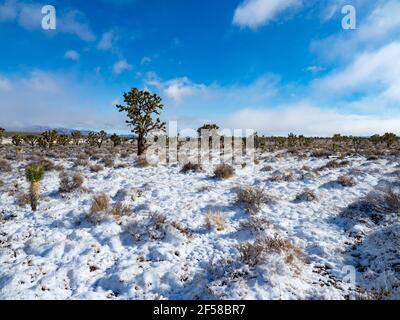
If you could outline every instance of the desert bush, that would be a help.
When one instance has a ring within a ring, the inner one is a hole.
[[[295,200],[299,202],[311,202],[317,200],[317,196],[314,191],[310,190],[305,190],[305,191],[300,193],[297,195]]]
[[[262,172],[271,172],[273,170],[272,166],[268,165],[259,170]]]
[[[147,159],[140,157],[142,158],[140,158],[136,161],[136,165],[139,167],[144,168],[146,168],[150,166],[150,164],[147,160]]]
[[[87,160],[81,159],[77,159],[73,162],[75,168],[76,167],[81,166],[85,167],[89,165],[89,162]]]
[[[292,263],[295,258],[301,259],[302,254],[300,249],[296,247],[289,241],[276,234],[273,236],[258,236],[254,242],[247,242],[240,244],[237,248],[240,254],[241,258],[243,262],[251,267],[254,267],[264,262],[267,254],[274,253],[285,253],[287,262]]]
[[[352,177],[347,175],[342,175],[344,176],[340,176],[337,180],[337,184],[338,183],[344,187],[352,187],[356,185],[357,184],[356,180]]]
[[[17,195],[16,196],[16,204],[20,207],[25,207],[31,204],[31,199],[29,193],[21,193]]]
[[[90,167],[90,171],[96,173],[104,170],[104,167],[102,165],[96,164],[95,165],[91,165]]]
[[[269,181],[274,182],[289,182],[294,180],[294,176],[292,172],[290,172],[286,174],[282,173],[278,171],[279,172],[274,172],[270,178],[269,177]]]
[[[219,179],[228,179],[234,176],[235,171],[233,167],[227,164],[221,164],[217,166],[214,171],[214,176]]]
[[[200,164],[194,164],[196,163],[187,162],[182,168],[180,172],[183,173],[194,172],[198,172],[202,171],[202,168]]]
[[[103,219],[105,214],[107,214],[109,209],[110,199],[105,193],[100,193],[98,194],[97,194],[92,197],[92,201],[90,211],[88,215],[88,219],[93,222],[99,222]]]
[[[253,231],[257,234],[259,234],[267,230],[270,226],[270,222],[264,217],[254,216],[249,216],[251,217],[247,220],[240,223],[241,228],[245,229],[249,229]]]
[[[105,167],[113,167],[114,165],[114,160],[110,157],[106,157],[108,158],[105,158],[101,161],[103,162]]]
[[[3,159],[0,159],[0,172],[11,172],[12,168],[10,164],[7,160]]]
[[[255,214],[261,210],[262,205],[269,203],[271,199],[265,192],[262,188],[249,187],[245,187],[243,188],[238,188],[236,192],[236,204],[242,207],[251,214]]]
[[[390,187],[383,190],[379,190],[371,192],[367,195],[366,200],[369,206],[375,211],[382,214],[389,213],[395,213],[400,215],[400,190]]]
[[[120,202],[116,203],[112,206],[111,212],[113,216],[116,220],[119,220],[121,217],[129,215],[131,212],[131,208],[127,205]]]
[[[210,230],[215,226],[217,231],[223,231],[225,227],[224,226],[224,220],[221,214],[218,212],[209,211],[205,216],[205,222],[208,229]]]
[[[4,185],[4,183],[1,179],[0,181],[0,187],[1,189]]]
[[[59,192],[62,193],[69,193],[77,190],[81,188],[83,184],[84,180],[83,176],[79,173],[75,173],[75,174],[71,176],[64,172],[63,171],[60,175]]]

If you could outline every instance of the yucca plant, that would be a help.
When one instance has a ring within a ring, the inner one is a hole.
[[[52,130],[50,131],[46,131],[42,133],[42,137],[46,142],[49,148],[51,148],[56,142],[58,138],[58,134],[56,130]]]
[[[30,197],[31,207],[33,211],[37,211],[37,207],[40,193],[40,182],[42,179],[44,175],[44,166],[41,164],[30,164],[26,169],[26,173],[25,171],[26,178],[30,184],[30,194],[29,192]]]

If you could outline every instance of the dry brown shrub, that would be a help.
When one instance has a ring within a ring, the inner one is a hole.
[[[217,166],[214,171],[214,176],[219,179],[228,179],[234,176],[235,172],[234,168],[231,166],[227,164],[221,164]]]
[[[272,200],[270,196],[266,194],[264,190],[260,188],[250,187],[246,187],[242,188],[238,188],[236,192],[236,204],[242,207],[247,211],[252,214],[254,214],[260,211],[262,206],[263,205],[268,203]]]
[[[207,227],[210,231],[214,225],[215,226],[217,231],[222,231],[225,229],[224,224],[224,220],[220,212],[210,211],[205,215],[205,222],[207,226]]]

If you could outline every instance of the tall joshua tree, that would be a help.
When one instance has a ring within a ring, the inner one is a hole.
[[[79,131],[73,131],[75,132],[71,132],[71,137],[73,140],[75,144],[75,145],[79,145],[80,142],[83,137],[82,133]]]
[[[52,130],[50,131],[46,131],[42,133],[42,136],[43,138],[46,142],[49,148],[51,148],[56,142],[58,138],[58,134],[56,130]]]
[[[44,169],[43,165],[39,164],[30,164],[26,169],[26,178],[30,184],[30,199],[32,211],[36,211],[39,199],[40,193],[40,182],[42,179],[44,175]]]
[[[2,144],[3,137],[4,135],[5,129],[0,127],[0,144]]]
[[[136,134],[138,145],[137,155],[140,156],[145,152],[148,146],[147,143],[147,136],[153,131],[165,131],[165,122],[160,121],[160,113],[163,108],[162,99],[158,95],[149,93],[149,92],[135,88],[132,88],[130,92],[123,94],[126,105],[115,105],[120,112],[127,112],[127,116],[129,119],[125,122],[132,127],[131,131]]]

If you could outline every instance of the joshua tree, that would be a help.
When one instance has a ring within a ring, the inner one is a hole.
[[[115,147],[121,145],[122,141],[121,137],[114,133],[115,134],[111,135],[110,139],[113,143],[114,148]]]
[[[362,139],[358,137],[353,137],[352,140],[353,145],[356,153],[358,153],[361,147],[362,143]]]
[[[297,140],[297,136],[295,134],[291,133],[288,136],[288,144],[291,148],[292,147],[296,146]]]
[[[37,144],[38,140],[38,136],[32,135],[26,135],[28,136],[24,136],[24,139],[23,137],[24,142],[31,146],[32,147],[33,147]]]
[[[45,148],[47,147],[47,143],[45,139],[41,136],[39,136],[37,140],[37,146],[38,144],[41,148]]]
[[[103,130],[100,131],[100,132],[95,135],[97,136],[96,143],[99,148],[101,148],[101,147],[103,143],[107,138],[107,133]]]
[[[80,142],[83,137],[82,133],[79,131],[73,131],[75,132],[71,132],[71,137],[73,140],[75,144],[75,145],[79,145]]]
[[[160,131],[165,131],[165,123],[160,121],[160,113],[163,108],[162,100],[161,97],[143,90],[139,90],[136,88],[132,88],[130,92],[124,94],[124,101],[127,105],[126,106],[116,105],[117,109],[121,112],[126,111],[129,119],[125,122],[132,127],[132,132],[136,134],[138,147],[137,152],[138,156],[140,156],[145,152],[148,147],[147,142],[147,136],[153,131],[159,130]]]
[[[4,135],[5,129],[0,127],[0,144],[2,144],[3,137]]]
[[[398,138],[397,137],[394,133],[385,133],[382,138],[382,140],[386,143],[388,148],[391,148],[392,145],[396,143]]]
[[[17,134],[15,135],[13,135],[12,138],[12,145],[13,143],[16,147],[20,147],[22,145],[23,139],[21,135]]]
[[[207,136],[211,136],[214,134],[220,129],[218,125],[214,124],[204,124],[203,126],[197,129],[198,135],[201,136],[205,134],[209,135]]]
[[[68,145],[71,141],[71,137],[67,135],[60,135],[57,140],[57,143],[60,145],[64,146]]]
[[[26,178],[30,184],[30,197],[31,207],[34,212],[35,210],[36,212],[39,199],[40,191],[40,182],[42,179],[44,175],[44,169],[43,165],[39,164],[30,164],[26,169]]]
[[[58,138],[58,136],[57,131],[53,130],[49,131],[46,131],[42,133],[42,136],[43,138],[46,142],[49,148],[51,148],[56,142]]]
[[[370,137],[370,141],[376,146],[382,141],[382,137],[378,134],[376,134]]]

